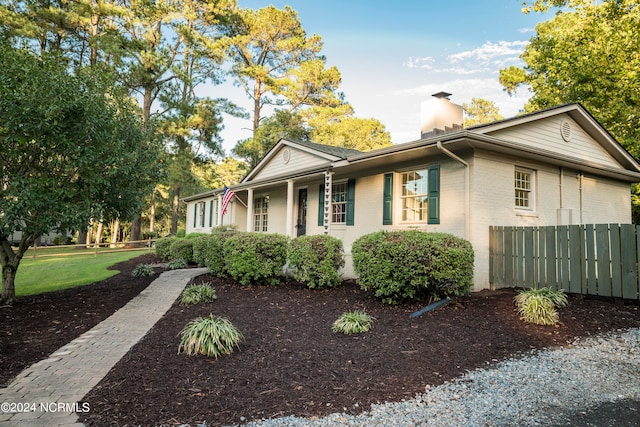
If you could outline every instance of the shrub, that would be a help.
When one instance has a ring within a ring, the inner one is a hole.
[[[326,235],[316,235],[312,236],[301,236],[291,241],[289,246],[288,259],[290,265],[293,269],[293,274],[295,279],[305,284],[310,288],[329,288],[337,286],[342,281],[338,270],[344,266],[344,254],[342,241],[334,237]]]
[[[333,332],[340,332],[349,335],[359,333],[363,333],[369,331],[373,323],[373,318],[369,316],[366,312],[359,310],[344,312],[333,324],[332,329]]]
[[[182,350],[188,355],[202,354],[208,356],[220,357],[219,356],[232,353],[234,347],[238,347],[243,338],[242,334],[236,329],[228,319],[220,317],[215,317],[211,314],[204,318],[198,317],[187,324],[181,331],[181,340],[178,349],[179,354]]]
[[[205,261],[209,242],[207,241],[213,237],[208,234],[203,235],[198,235],[196,238],[192,239],[193,261],[197,266],[201,267],[205,266]]]
[[[519,292],[514,299],[517,306],[518,312],[524,321],[531,323],[542,325],[554,325],[558,320],[558,314],[556,308],[564,307],[567,303],[567,298],[563,291],[544,287],[537,289],[530,289]]]
[[[178,231],[177,229],[176,236],[178,238],[185,238],[186,234],[186,230],[184,229],[179,229]]]
[[[471,244],[465,240],[446,233],[427,233],[414,230],[388,232],[382,231],[362,236],[353,243],[352,252],[354,269],[358,277],[358,282],[363,290],[373,290],[375,295],[390,304],[395,304],[403,300],[416,300],[427,297],[431,301],[463,294],[469,291],[472,285],[474,253]]]
[[[275,285],[279,283],[282,269],[286,262],[288,241],[285,236],[277,234],[268,234],[245,232],[234,234],[226,239],[223,246],[223,253],[227,272],[236,280],[245,285],[254,283]]]
[[[134,277],[145,277],[150,276],[154,274],[154,271],[150,265],[144,264],[138,264],[134,269],[131,274]]]
[[[171,245],[176,239],[175,237],[167,237],[156,240],[155,245],[155,252],[158,257],[167,262],[170,258],[170,254],[169,250]]]
[[[217,297],[215,289],[212,287],[210,283],[204,282],[200,284],[194,284],[187,286],[183,292],[181,297],[180,304],[185,305],[195,304],[200,303],[211,302],[218,298]]]
[[[227,239],[237,233],[233,230],[229,231],[215,229],[210,236],[208,236],[203,244],[204,255],[203,256],[204,264],[213,275],[221,277],[228,274],[225,263],[224,248],[224,244]]]
[[[187,268],[188,264],[185,260],[181,258],[176,258],[178,259],[171,260],[167,265],[167,267],[171,270]]]
[[[170,260],[178,259],[182,259],[189,263],[193,262],[193,240],[184,238],[176,238],[170,246],[169,249]]]

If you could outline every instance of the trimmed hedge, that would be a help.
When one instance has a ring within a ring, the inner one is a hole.
[[[214,230],[205,240],[204,247],[205,252],[204,257],[204,266],[208,268],[211,274],[220,277],[228,275],[225,263],[224,244],[227,239],[238,232],[231,231]]]
[[[198,235],[197,237],[192,239],[193,257],[193,262],[199,267],[204,267],[209,243],[208,240],[214,237],[210,235]]]
[[[292,266],[294,279],[306,284],[310,288],[331,288],[336,286],[341,283],[341,277],[338,270],[345,265],[344,257],[343,244],[341,240],[327,235],[307,235],[298,237],[290,242],[288,256],[290,268]]]
[[[256,284],[264,284],[275,285],[279,283],[282,270],[286,262],[288,241],[287,237],[279,234],[268,234],[245,232],[237,232],[224,240],[223,251],[226,270],[232,277],[243,285]]]
[[[155,252],[158,257],[165,261],[170,260],[170,251],[169,251],[171,244],[177,239],[174,237],[167,237],[161,238],[156,240],[155,247]]]
[[[176,238],[170,246],[169,249],[170,260],[181,259],[185,260],[188,263],[193,263],[193,239],[180,238]]]
[[[384,303],[395,304],[405,300],[418,300],[424,298],[433,300],[460,295],[469,291],[472,286],[474,254],[472,246],[468,241],[446,233],[427,233],[414,230],[408,231],[382,231],[362,236],[353,243],[352,248],[353,263],[360,287],[366,290],[372,290]]]

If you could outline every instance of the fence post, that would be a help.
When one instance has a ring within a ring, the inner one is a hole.
[[[638,299],[637,283],[636,246],[636,226],[631,224],[622,224],[620,227],[621,247],[622,263],[621,261],[622,275],[622,297],[628,299]]]

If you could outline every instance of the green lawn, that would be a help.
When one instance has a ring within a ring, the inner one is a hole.
[[[30,253],[26,254],[19,266],[16,278],[16,295],[21,296],[37,294],[85,285],[119,274],[117,270],[108,270],[107,268],[117,263],[148,253],[144,251],[134,251],[107,253],[95,255],[92,250],[88,250],[86,254],[69,256],[41,257],[34,258],[29,257]],[[53,252],[45,252],[49,255]]]

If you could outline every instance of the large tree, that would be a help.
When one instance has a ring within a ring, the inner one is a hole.
[[[129,216],[138,211],[144,198],[159,177],[157,168],[158,146],[148,138],[131,99],[118,92],[95,75],[69,74],[67,61],[46,54],[39,57],[25,50],[21,50],[0,44],[0,128],[0,256],[2,268],[2,290],[1,303],[11,304],[15,296],[15,275],[23,255],[39,236],[53,228],[65,230],[86,226],[90,218],[112,219]],[[17,231],[21,231],[21,239],[16,249],[11,246],[8,237]]]
[[[500,71],[500,80],[507,92],[511,93],[521,86],[528,86],[533,95],[524,110],[529,111],[545,108],[565,103],[578,102],[584,105],[636,158],[640,158],[640,50],[640,7],[633,0],[611,0],[595,3],[584,1],[539,0],[532,3],[533,10],[542,10],[548,6],[569,4],[577,8],[559,13],[551,20],[539,24],[536,28],[537,34],[531,40],[521,57],[525,64],[524,68],[512,67]]]
[[[500,120],[504,118],[499,112],[499,109],[495,103],[495,102],[479,98],[472,98],[471,103],[463,103],[462,106],[466,116],[464,122],[464,127],[468,127],[485,123],[488,123]]]

